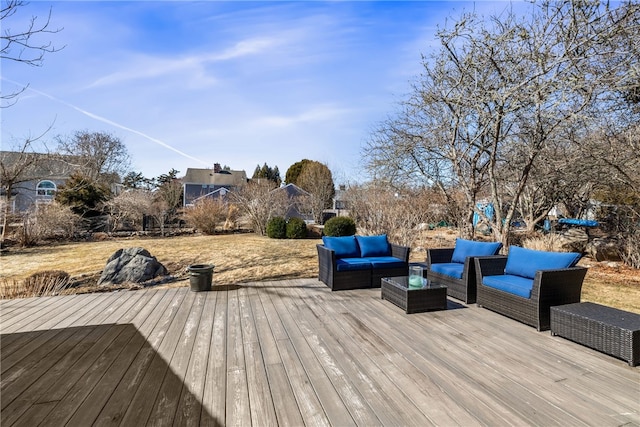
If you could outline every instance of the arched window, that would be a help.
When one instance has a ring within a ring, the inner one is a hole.
[[[36,188],[36,191],[38,198],[44,198],[49,199],[54,197],[57,190],[57,185],[53,182],[48,180],[44,180],[39,182]]]

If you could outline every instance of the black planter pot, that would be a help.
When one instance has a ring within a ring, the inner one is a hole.
[[[211,291],[212,279],[214,265],[210,264],[194,264],[196,265],[191,265],[186,269],[189,273],[190,277],[190,285],[191,291],[197,292],[204,291]]]

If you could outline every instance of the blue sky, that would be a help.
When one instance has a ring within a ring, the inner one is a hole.
[[[10,149],[26,137],[38,135],[52,125],[44,140],[51,141],[57,136],[69,136],[78,130],[109,132],[124,141],[131,156],[133,169],[153,178],[174,168],[184,174],[188,167],[212,167],[215,162],[252,173],[257,165],[279,166],[283,179],[288,166],[304,158],[325,162],[332,170],[336,184],[362,180],[362,147],[374,126],[394,110],[394,103],[410,90],[410,82],[421,73],[420,57],[436,47],[435,31],[464,11],[475,10],[487,13],[509,7],[507,2],[443,2],[429,1],[397,2],[334,2],[114,1],[33,1],[3,28],[23,26],[33,14],[42,19],[52,9],[51,25],[64,30],[49,37],[54,45],[65,49],[46,56],[42,67],[30,67],[10,61],[2,61],[2,93],[13,91],[18,83],[31,85],[15,105],[2,110],[2,149]]]

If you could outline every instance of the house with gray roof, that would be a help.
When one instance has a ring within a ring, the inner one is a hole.
[[[4,203],[9,203],[9,213],[25,212],[35,205],[43,203],[50,203],[54,198],[59,186],[63,185],[77,168],[76,162],[69,156],[56,155],[41,153],[5,151],[0,151],[0,167],[2,168],[3,180],[0,190],[0,199]],[[12,177],[18,175],[11,190],[11,194],[7,194],[6,181],[5,175]],[[22,171],[18,174],[14,171],[18,169]]]
[[[188,168],[185,175],[182,179],[184,194],[184,206],[188,206],[192,205],[198,200],[206,197],[215,198],[221,197],[225,198],[229,192],[235,191],[247,183],[247,176],[245,171],[223,169],[216,163],[213,169],[207,168],[203,169],[195,168]]]
[[[272,191],[282,191],[286,192],[288,199],[292,202],[285,214],[286,219],[294,217],[300,218],[306,221],[312,221],[313,217],[309,212],[305,212],[300,202],[305,198],[309,196],[309,193],[296,185],[292,183],[286,185],[275,189]]]

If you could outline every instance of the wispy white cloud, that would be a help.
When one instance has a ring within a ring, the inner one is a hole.
[[[268,115],[256,118],[251,123],[252,126],[270,127],[279,128],[288,127],[300,124],[308,124],[331,121],[337,119],[341,120],[345,119],[348,115],[353,113],[353,109],[335,107],[328,105],[319,105],[297,114],[289,115]]]
[[[119,71],[107,75],[99,78],[87,86],[88,89],[104,86],[119,84],[129,81],[136,80],[156,78],[165,75],[191,69],[193,70],[199,68],[199,62],[197,57],[188,57],[177,59],[155,57],[143,56],[139,56],[125,61],[128,65]]]
[[[124,67],[118,71],[99,78],[86,87],[91,88],[119,84],[135,80],[144,80],[157,78],[178,73],[197,77],[198,81],[205,87],[216,83],[217,79],[205,70],[208,64],[236,59],[252,55],[263,54],[270,49],[281,44],[282,40],[275,37],[269,38],[255,38],[240,41],[220,52],[191,55],[175,58],[166,55],[156,56],[134,54],[131,58],[123,59]]]
[[[204,60],[208,61],[220,61],[234,59],[248,55],[265,53],[265,51],[281,44],[282,43],[282,39],[275,37],[268,37],[266,38],[257,38],[245,40],[236,43],[231,47],[226,49],[219,54],[214,54]]]

